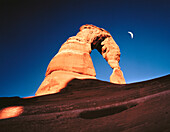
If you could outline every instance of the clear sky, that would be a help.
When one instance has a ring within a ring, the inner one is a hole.
[[[105,29],[110,32],[116,42],[119,46],[121,51],[120,65],[127,83],[131,83],[150,79],[166,75],[170,73],[170,0],[45,0],[1,0],[0,3],[0,79],[0,97],[5,97],[18,96],[22,97],[34,95],[45,76],[46,69],[50,61],[57,52],[62,44],[70,37],[75,35],[79,31],[79,27],[84,24],[92,24]],[[107,63],[98,52],[94,50],[91,55],[97,74],[97,79],[108,81],[112,70]],[[127,32],[131,30],[134,34],[134,38],[132,40]]]

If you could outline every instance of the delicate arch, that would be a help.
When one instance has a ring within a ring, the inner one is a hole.
[[[86,78],[90,78],[94,79],[96,75],[92,60],[90,56],[91,50],[96,49],[101,53],[103,57],[108,63],[113,70],[113,72],[111,76],[110,77],[110,82],[114,83],[123,84],[125,83],[125,79],[124,79],[122,71],[121,72],[119,64],[120,56],[120,50],[118,46],[113,39],[109,32],[101,28],[99,28],[93,25],[89,25],[87,24],[80,27],[80,31],[78,32],[76,36],[70,37],[61,47],[58,53],[54,57],[49,64],[47,68],[46,75],[46,77],[40,86],[36,93],[36,95],[40,95],[59,92],[60,90],[61,89],[65,87],[68,82],[74,78],[84,79]]]

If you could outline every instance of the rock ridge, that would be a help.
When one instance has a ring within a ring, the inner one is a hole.
[[[119,65],[120,57],[120,51],[119,47],[116,43],[112,37],[110,33],[102,28],[97,27],[93,25],[86,24],[86,25],[81,26],[77,35],[69,38],[67,40],[61,47],[58,52],[50,62],[47,68],[46,75],[46,76],[36,93],[36,95],[41,95],[53,93],[57,93],[58,92],[67,85],[68,82],[75,78],[80,79],[95,79],[96,74],[90,54],[93,49],[97,49],[113,70],[113,72],[111,76],[110,77],[110,82],[120,84],[125,84],[125,80],[123,76],[123,72],[121,70]]]

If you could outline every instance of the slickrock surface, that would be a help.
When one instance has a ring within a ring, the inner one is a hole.
[[[23,107],[19,106],[11,106],[13,107],[9,106],[11,107],[7,107],[1,110],[0,111],[0,119],[4,119],[14,117],[20,116],[18,115],[22,114],[23,110]]]
[[[0,132],[50,132],[111,132],[121,132],[119,131],[128,132],[170,132],[170,75],[168,75],[163,77],[143,82],[136,83],[130,84],[115,84],[107,82],[100,81],[95,79],[87,79],[83,80],[75,79],[69,82],[66,87],[59,92],[59,93],[30,98],[8,97],[0,98],[0,111],[4,111],[8,108],[21,108],[22,112],[16,117],[6,119],[1,118],[0,122]],[[4,115],[8,115],[7,110]],[[2,116],[3,112],[0,115],[0,117],[6,117]]]
[[[90,79],[88,78],[95,79],[96,75],[92,60],[90,56],[91,50],[96,49],[101,53],[103,57],[113,69],[113,72],[110,78],[111,83],[125,84],[125,79],[124,79],[122,71],[121,72],[119,64],[120,56],[120,50],[118,46],[115,42],[110,34],[110,33],[103,29],[92,25],[84,25],[80,27],[80,31],[78,32],[76,36],[70,37],[61,47],[59,51],[49,64],[46,72],[46,76],[44,80],[39,88],[36,93],[36,95],[41,95],[60,92],[59,91],[66,86],[69,81],[75,78],[82,79]]]

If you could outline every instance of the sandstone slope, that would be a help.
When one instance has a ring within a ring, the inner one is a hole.
[[[0,116],[5,109],[7,113],[8,108],[22,108],[22,113],[18,116],[13,118],[1,119],[0,122],[0,131],[3,132],[9,131],[40,132],[49,132],[47,131],[55,132],[59,132],[63,131],[68,132],[80,132],[78,131],[87,132],[92,131],[111,132],[115,131],[117,132],[121,131],[126,132],[166,132],[170,131],[170,75],[160,78],[138,83],[117,85],[112,83],[100,81],[95,79],[87,79],[83,80],[75,79],[68,83],[68,85],[59,93],[24,99],[17,97],[0,98]]]

